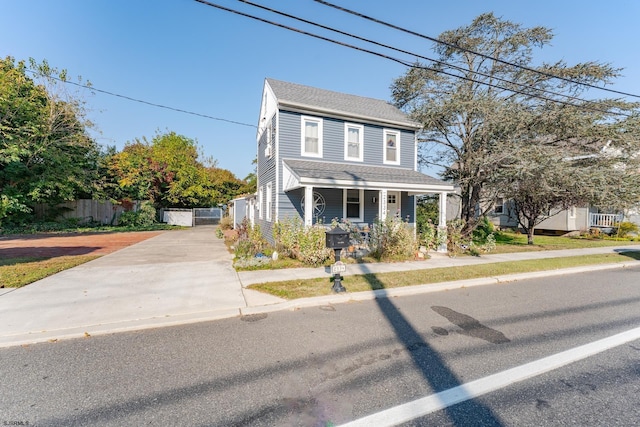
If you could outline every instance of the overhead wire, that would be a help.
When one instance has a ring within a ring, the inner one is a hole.
[[[72,85],[112,96],[147,105],[160,108],[209,119],[248,127],[257,128],[257,126],[245,123],[222,118],[212,116],[182,109],[168,106],[143,100],[120,94],[96,88],[92,86],[58,78],[50,75],[46,77],[63,83]],[[41,76],[42,74],[36,71],[29,69],[24,70],[37,76]]]
[[[248,0],[236,0],[239,2],[282,16],[292,19],[333,32],[391,50],[416,57],[439,65],[449,67],[458,71],[465,72],[470,71],[462,67],[429,57],[382,43],[344,31],[315,22],[259,4],[253,2]],[[513,84],[523,88],[558,96],[573,100],[582,102],[593,103],[593,101],[586,100],[581,98],[556,92],[546,89],[536,87],[495,76],[489,75],[480,71],[473,71],[473,74],[485,77],[508,84]],[[464,79],[468,79],[467,77],[454,75],[459,78]],[[446,74],[443,69],[439,71]]]
[[[410,30],[401,27],[363,14],[359,12],[351,10],[324,0],[312,0],[318,3],[376,23],[412,35],[429,40],[436,43],[445,45],[449,47],[469,53],[507,65],[548,77],[558,79],[573,84],[581,85],[587,87],[631,97],[640,98],[640,95],[625,92],[590,84],[585,82],[580,82],[561,76],[517,64],[495,57],[468,49],[458,45],[435,38]]]
[[[410,68],[417,68],[429,70],[456,78],[473,82],[490,87],[536,98],[580,109],[584,109],[609,114],[631,117],[631,115],[623,112],[613,112],[608,110],[604,110],[583,105],[578,105],[568,102],[528,93],[514,89],[504,87],[490,83],[476,80],[441,70],[417,65],[405,60],[400,59],[375,51],[333,39],[283,24],[243,12],[205,0],[195,0],[196,2],[234,14],[272,25],[281,28],[349,48],[390,60]]]

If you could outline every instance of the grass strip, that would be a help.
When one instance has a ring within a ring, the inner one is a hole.
[[[356,292],[428,284],[510,274],[551,270],[590,265],[617,263],[633,260],[640,260],[640,252],[634,251],[620,253],[591,255],[494,263],[470,266],[436,268],[401,272],[345,276],[342,282],[349,292]],[[274,295],[286,299],[292,299],[328,295],[332,294],[329,280],[325,277],[316,279],[294,280],[250,285],[249,288]]]
[[[84,255],[82,256],[66,256],[51,258],[15,258],[4,260],[0,260],[0,287],[13,288],[18,288],[62,271],[90,261],[99,257],[96,255]]]

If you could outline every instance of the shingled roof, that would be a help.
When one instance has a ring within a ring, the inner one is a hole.
[[[419,192],[424,190],[435,191],[448,191],[453,189],[451,184],[414,170],[403,168],[383,166],[359,165],[330,162],[307,160],[284,159],[285,166],[291,171],[296,181],[293,185],[289,183],[290,187],[284,190],[292,189],[302,185],[314,184],[319,185],[325,184],[344,185],[355,188],[393,188],[398,190]]]
[[[404,113],[396,107],[385,101],[377,99],[341,93],[268,78],[266,81],[273,91],[281,107],[292,107],[297,110],[315,111],[321,113],[342,117],[357,118],[368,121],[388,123],[410,128],[417,128],[421,126],[413,121]]]

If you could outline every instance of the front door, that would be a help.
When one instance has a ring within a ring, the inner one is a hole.
[[[387,217],[394,216],[400,216],[400,192],[392,191],[387,191]]]

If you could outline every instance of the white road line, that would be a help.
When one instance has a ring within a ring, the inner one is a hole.
[[[531,378],[629,342],[640,339],[640,327],[571,349],[513,368],[416,400],[364,417],[342,425],[344,427],[369,426],[391,426],[403,423],[459,403],[505,387],[517,382]]]

